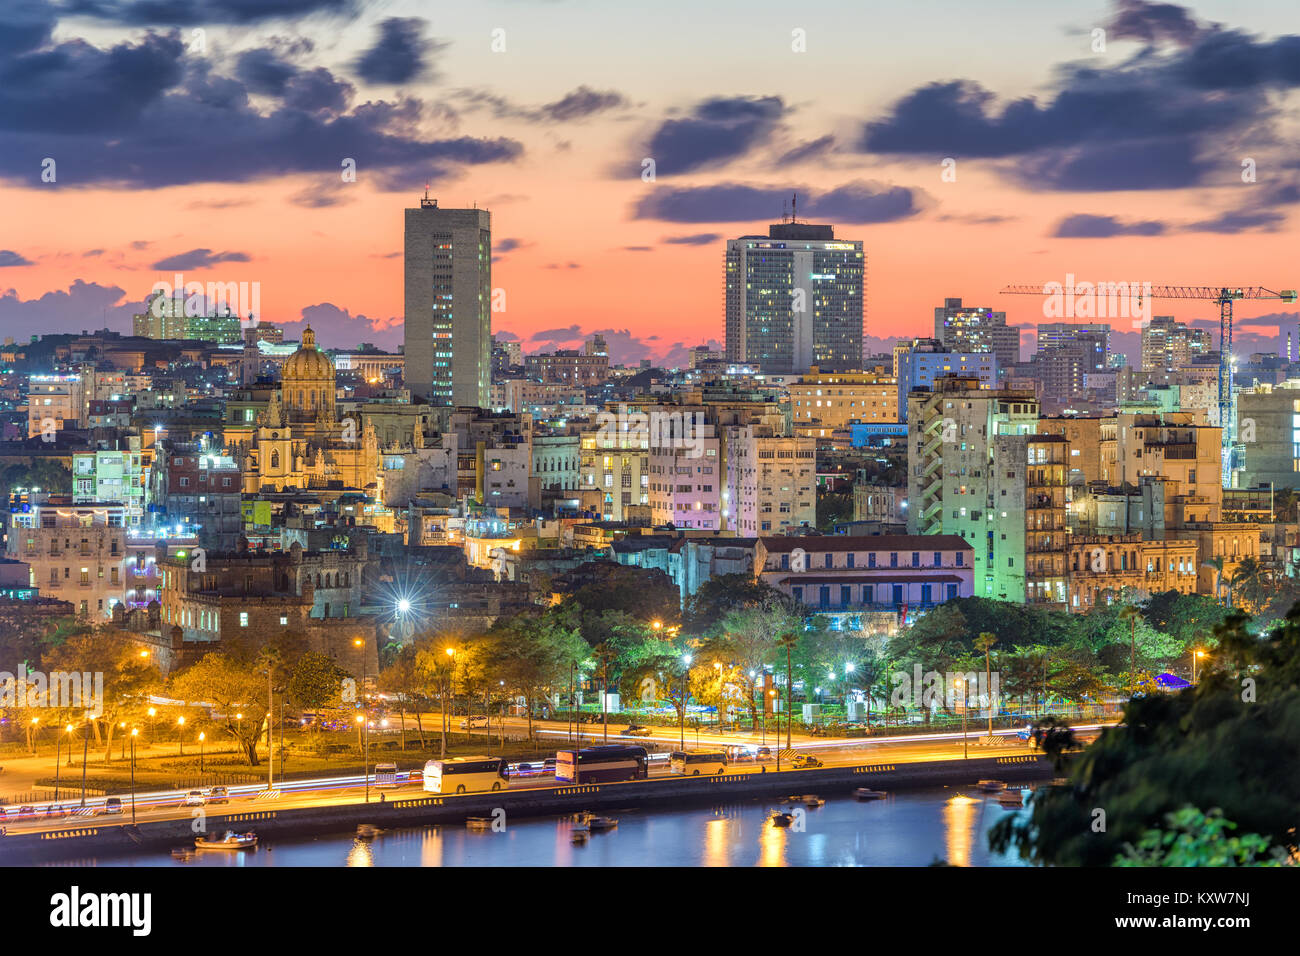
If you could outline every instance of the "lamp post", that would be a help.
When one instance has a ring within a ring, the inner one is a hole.
[[[55,787],[54,800],[57,802],[59,794],[59,775],[61,762],[60,755],[62,734],[56,735],[56,764]]]
[[[721,662],[715,662],[714,667],[718,674],[719,688],[718,701],[716,715],[716,722],[719,734],[722,732],[722,721],[723,697],[722,672],[723,666]]]
[[[963,697],[962,720],[963,732],[963,758],[968,760],[967,714],[967,701],[968,697],[967,684],[961,677],[954,678],[958,686],[962,689]]]
[[[180,716],[177,721],[178,731],[178,735],[179,755],[183,757],[183,737],[185,721],[184,716]]]
[[[689,689],[688,685],[690,666],[692,659],[692,655],[686,653],[682,659],[684,664],[682,694],[682,699],[680,713],[680,749],[684,751],[684,737],[685,715]]]
[[[369,789],[368,748],[368,737],[366,734],[366,721],[363,715],[357,715],[355,719],[358,725],[358,736],[366,741],[363,752],[364,756],[363,774],[365,782],[365,802],[369,803]]]
[[[122,732],[121,753],[121,759],[125,759],[126,755],[126,724],[124,721],[119,724],[119,728]]]
[[[1198,681],[1197,662],[1198,658],[1202,658],[1206,655],[1204,651],[1199,649],[1194,651],[1192,659],[1192,673],[1193,677],[1192,682],[1195,685]]]
[[[135,757],[136,739],[138,735],[138,728],[132,728],[131,733],[131,760],[130,764],[131,778],[131,803],[132,825],[135,825],[136,819],[135,792]]]
[[[752,718],[756,719],[756,708],[755,704],[756,686],[756,672],[749,670],[750,686],[750,700],[751,714]],[[751,734],[753,729],[751,726]]]
[[[83,730],[83,756],[82,789],[80,804],[81,808],[85,806],[86,793],[88,746],[90,724],[88,723]]]
[[[449,736],[452,731],[452,720],[454,717],[454,671],[455,647],[448,647],[445,652],[449,658],[448,697],[449,698],[444,707],[445,714],[444,715],[448,729]]]
[[[198,736],[200,747],[200,773],[203,774],[204,770],[204,749],[205,733],[201,731]]]
[[[154,719],[156,715],[156,708],[150,706],[147,711],[148,717],[150,718],[149,727],[149,741],[152,746],[154,740]]]
[[[368,715],[365,702],[366,680],[366,664],[365,643],[362,638],[354,638],[353,645],[361,649],[362,662],[361,669],[362,680],[360,697],[361,707],[361,725],[359,729],[362,738],[363,760],[363,774],[365,778],[365,802],[369,803],[369,773],[368,750]],[[273,756],[268,753],[268,759],[273,760]]]
[[[69,745],[69,751],[67,759],[67,764],[70,768],[73,764],[71,739]],[[66,724],[65,729],[70,738],[75,728],[72,724]]]

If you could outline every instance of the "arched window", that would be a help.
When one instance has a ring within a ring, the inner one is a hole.
[[[270,460],[270,465],[271,469],[278,469],[280,466],[280,457],[278,451],[273,449]]]
[[[322,587],[322,576],[318,572],[316,578],[316,586],[318,589]]]

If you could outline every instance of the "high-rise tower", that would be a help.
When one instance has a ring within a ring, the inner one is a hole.
[[[490,214],[487,210],[442,208],[425,194],[418,208],[405,209],[404,283],[405,287],[405,380],[413,395],[427,399],[431,404],[488,407],[490,403],[491,345],[491,249]]]

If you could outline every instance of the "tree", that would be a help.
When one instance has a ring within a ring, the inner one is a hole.
[[[349,672],[340,667],[327,655],[317,652],[307,652],[295,662],[284,691],[297,708],[316,712],[341,705],[343,681],[349,677]],[[320,721],[314,721],[312,726],[318,733]]]
[[[777,641],[781,635],[801,626],[803,615],[794,611],[787,602],[769,595],[762,602],[735,609],[723,618],[717,636],[704,642],[702,652],[706,658],[735,665],[737,681],[748,700],[751,719],[756,727],[758,718],[757,693],[763,684],[767,666],[774,660]]]
[[[1225,590],[1225,583],[1227,584],[1226,593],[1226,605],[1232,606],[1232,592],[1231,581],[1225,581],[1225,558],[1220,554],[1207,560],[1204,565],[1213,568],[1216,574],[1215,594],[1216,600]]]
[[[692,634],[712,635],[732,612],[745,607],[772,607],[779,604],[795,609],[793,599],[749,573],[732,573],[711,578],[704,582],[687,601],[683,620],[685,629]]]
[[[143,656],[136,648],[102,632],[95,631],[76,634],[45,654],[45,663],[48,670],[103,675],[102,721],[104,728],[105,762],[111,762],[114,732],[127,714],[142,713],[148,693],[161,685],[161,679],[149,656]],[[95,724],[95,737],[99,741],[99,725]]]
[[[427,702],[426,694],[427,682],[418,664],[419,645],[413,642],[400,646],[392,657],[388,666],[381,670],[378,682],[380,689],[391,693],[397,701],[402,725],[402,749],[405,750],[405,714],[408,709],[413,709],[417,725],[417,731],[421,750],[426,746],[422,723],[422,712]]]
[[[1165,816],[1165,826],[1147,829],[1135,844],[1125,844],[1122,852],[1115,857],[1112,867],[1179,867],[1202,866],[1227,867],[1247,866],[1256,867],[1281,867],[1289,862],[1287,851],[1278,845],[1270,848],[1271,838],[1258,834],[1230,835],[1238,826],[1224,817],[1221,810],[1215,809],[1206,814],[1192,806],[1186,806]]]
[[[1261,637],[1248,632],[1244,615],[1234,615],[1216,633],[1219,643],[1212,666],[1198,684],[1174,694],[1153,694],[1129,700],[1120,726],[1106,729],[1095,743],[1070,763],[1068,785],[1046,789],[1034,799],[1031,812],[1025,819],[1000,821],[990,836],[995,849],[1016,849],[1022,858],[1046,865],[1108,865],[1129,845],[1139,847],[1147,831],[1168,826],[1166,816],[1186,806],[1218,808],[1244,832],[1257,834],[1293,852],[1300,817],[1295,796],[1300,788],[1300,652],[1300,612],[1292,612],[1281,626]],[[1096,826],[1098,807],[1106,812],[1104,830]]]
[[[257,745],[265,730],[266,707],[262,700],[266,690],[265,672],[259,672],[257,664],[240,662],[222,653],[207,653],[197,662],[172,678],[169,693],[188,701],[200,701],[210,704],[212,719],[242,750],[250,766],[258,766]]]

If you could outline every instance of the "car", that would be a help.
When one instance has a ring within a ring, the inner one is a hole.
[[[644,726],[632,724],[620,732],[622,736],[645,737],[651,736],[652,732],[650,728]]]
[[[46,818],[59,818],[68,816],[68,808],[61,806],[52,804],[46,808],[45,814]]]
[[[186,795],[182,802],[182,806],[189,807],[201,807],[206,805],[207,800],[203,792],[199,790],[191,790]]]
[[[20,819],[34,817],[38,814],[36,810],[33,806],[20,806],[15,815]]]
[[[824,766],[823,762],[817,758],[807,754],[798,754],[793,758],[792,765],[793,769],[805,769],[820,768]]]
[[[487,728],[489,725],[489,718],[485,716],[472,716],[460,722],[460,729],[466,729]]]
[[[207,792],[207,799],[209,803],[216,804],[220,803],[223,804],[229,802],[229,798],[228,789],[223,786],[214,786]]]
[[[770,747],[760,746],[755,752],[755,759],[759,761],[767,760],[771,760],[773,756]]]
[[[108,797],[105,801],[103,806],[97,813],[103,815],[120,814],[124,812],[121,797]]]

